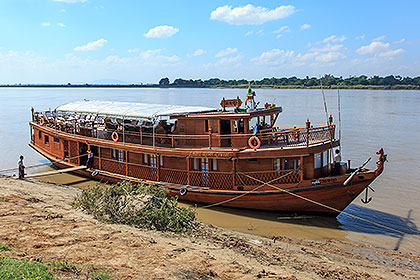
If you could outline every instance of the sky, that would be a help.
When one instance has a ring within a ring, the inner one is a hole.
[[[420,75],[420,22],[418,14],[420,10],[420,1],[414,0],[399,1],[355,0],[350,1],[274,0],[243,1],[157,0],[151,1],[133,0],[0,0],[0,84],[33,83],[43,84],[111,82],[134,83],[156,83],[163,77],[168,77],[172,83],[175,78],[194,79],[207,79],[211,78],[256,80],[266,77],[318,77],[328,74],[345,77],[362,75],[373,76],[397,75],[414,77]]]

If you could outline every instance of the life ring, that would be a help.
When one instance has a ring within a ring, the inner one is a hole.
[[[294,140],[299,140],[299,137],[300,133],[298,129],[297,131],[292,134]]]
[[[185,196],[187,193],[187,188],[183,187],[181,188],[180,188],[179,192],[181,196]]]
[[[99,173],[100,172],[96,170],[92,172],[91,175],[93,177],[97,176]]]
[[[116,142],[118,141],[119,137],[117,132],[115,131],[114,131],[111,136],[113,141]]]
[[[43,117],[40,119],[40,125],[44,125],[45,121]]]
[[[261,143],[260,139],[256,136],[255,135],[251,137],[250,137],[248,141],[248,145],[253,149],[255,150],[259,148],[260,148],[261,144]],[[254,139],[257,142],[255,146],[253,143]]]

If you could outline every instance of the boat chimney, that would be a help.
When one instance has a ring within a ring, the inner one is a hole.
[[[311,124],[308,118],[306,124],[306,129],[309,129],[310,128],[310,124]]]
[[[329,125],[332,125],[333,119],[332,115],[330,115],[329,118]]]

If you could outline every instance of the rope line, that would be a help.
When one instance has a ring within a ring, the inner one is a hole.
[[[52,163],[60,162],[60,160],[50,160],[50,162],[48,163],[38,164],[27,166],[24,168],[27,169],[37,167],[43,166],[46,165],[50,165]],[[0,173],[12,171],[16,170],[20,167],[17,167],[8,169],[0,170]],[[88,154],[83,154],[69,158],[68,159],[68,160],[72,160],[72,159],[81,157],[86,155]]]
[[[381,227],[400,234],[405,235],[406,233],[388,226],[377,223],[355,215],[349,213],[344,211],[341,211],[333,207],[324,204],[305,197],[294,193],[287,190],[270,184],[271,180],[270,182],[266,183],[266,185],[296,197],[323,207],[336,212],[344,214],[356,219]],[[260,180],[246,174],[242,173],[240,173],[261,183],[264,182]],[[414,235],[414,237],[420,238],[420,237]]]
[[[295,171],[290,171],[290,172],[272,180],[268,182],[264,182],[260,181],[260,183],[264,183],[260,185],[251,190],[247,191],[246,192],[242,194],[226,200],[208,205],[206,205],[198,208],[208,208],[219,205],[224,204],[231,201],[235,200],[248,194],[256,190],[257,190],[266,185],[268,185],[273,182],[289,175],[293,173]],[[296,186],[301,183],[299,182]]]

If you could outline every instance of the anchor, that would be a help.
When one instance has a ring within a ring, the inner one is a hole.
[[[369,189],[374,192],[375,192],[374,189],[373,189],[369,186],[367,186],[366,189],[365,196],[365,200],[361,199],[361,200],[364,204],[368,204],[372,199],[372,197],[368,197],[368,191]]]

